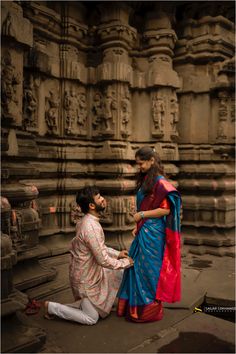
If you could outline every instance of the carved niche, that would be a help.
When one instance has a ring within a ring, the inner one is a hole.
[[[50,89],[49,94],[49,96],[45,98],[45,119],[47,126],[48,130],[47,131],[49,135],[58,135],[59,133],[58,121],[59,111],[59,97],[58,93],[53,90],[51,91]]]
[[[1,86],[1,98],[2,118],[5,124],[17,123],[17,118],[20,114],[19,107],[19,101],[17,95],[17,88],[19,84],[20,86],[21,81],[14,65],[12,61],[12,57],[10,52],[6,52],[2,57]]]
[[[134,219],[133,217],[136,212],[137,212],[136,205],[136,201],[134,196],[130,197],[129,197],[125,200],[126,206],[126,211],[125,220],[126,224],[134,224]]]
[[[105,210],[104,211],[100,213],[101,217],[101,223],[107,225],[112,225],[114,222],[114,211],[113,202],[112,198],[108,197],[104,198],[106,199],[107,205]]]
[[[114,135],[115,123],[116,114],[117,110],[117,102],[116,95],[115,91],[111,85],[108,85],[102,93],[98,91],[95,92],[93,99],[92,111],[93,115],[93,121],[94,135],[99,135],[103,136],[110,137]]]
[[[226,90],[218,92],[218,116],[217,135],[217,139],[226,141],[228,134],[227,130],[228,128],[228,118],[230,110],[229,104],[230,98],[228,92]]]
[[[177,124],[179,121],[179,107],[176,93],[174,92],[172,92],[170,99],[170,120],[171,132],[171,136],[172,138],[178,136],[177,125]]]
[[[28,80],[27,78],[24,83],[23,102],[23,121],[22,125],[25,130],[33,132],[38,130],[38,104],[37,93],[37,89],[39,86],[38,82],[34,79],[32,75],[31,75]]]
[[[151,103],[152,123],[152,135],[157,138],[159,138],[163,137],[164,133],[164,127],[166,115],[166,102],[164,96],[160,95],[162,94],[158,92],[153,92],[151,96]]]
[[[81,90],[76,90],[72,88],[66,91],[64,97],[65,124],[65,134],[73,136],[86,136],[87,116],[87,99],[85,91]]]
[[[129,129],[130,124],[132,111],[131,96],[128,86],[124,86],[123,88],[123,92],[121,96],[120,104],[121,120],[121,135],[125,138],[127,138],[130,134],[130,127]]]

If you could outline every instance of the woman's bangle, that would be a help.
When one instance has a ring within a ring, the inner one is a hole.
[[[145,218],[144,213],[142,210],[140,213],[141,219],[144,219]]]

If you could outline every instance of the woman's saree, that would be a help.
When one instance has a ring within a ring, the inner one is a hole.
[[[137,226],[137,234],[130,247],[129,256],[133,258],[134,262],[134,266],[125,270],[123,278],[118,294],[119,299],[117,313],[118,316],[126,316],[127,319],[137,322],[147,322],[159,320],[163,317],[162,301],[167,302],[175,302],[180,300],[180,217],[181,199],[177,190],[163,177],[159,175],[153,188],[153,193],[145,197],[140,189],[137,194],[137,207],[138,211],[152,210],[161,207],[164,200],[167,199],[169,203],[171,212],[167,217],[142,219]]]

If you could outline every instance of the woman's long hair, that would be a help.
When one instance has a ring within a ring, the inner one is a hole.
[[[152,147],[144,147],[140,148],[135,154],[135,158],[139,158],[140,160],[147,161],[151,159],[153,157],[154,159],[154,163],[149,170],[145,173],[139,172],[137,175],[137,181],[136,186],[137,190],[141,187],[144,194],[147,195],[151,192],[155,183],[155,181],[156,177],[160,175],[165,176],[164,169],[159,156]]]

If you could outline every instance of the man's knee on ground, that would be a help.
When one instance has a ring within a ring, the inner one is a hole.
[[[90,314],[89,319],[89,323],[87,324],[92,325],[96,324],[99,318],[99,314],[97,312],[95,315],[94,313],[92,317]]]

